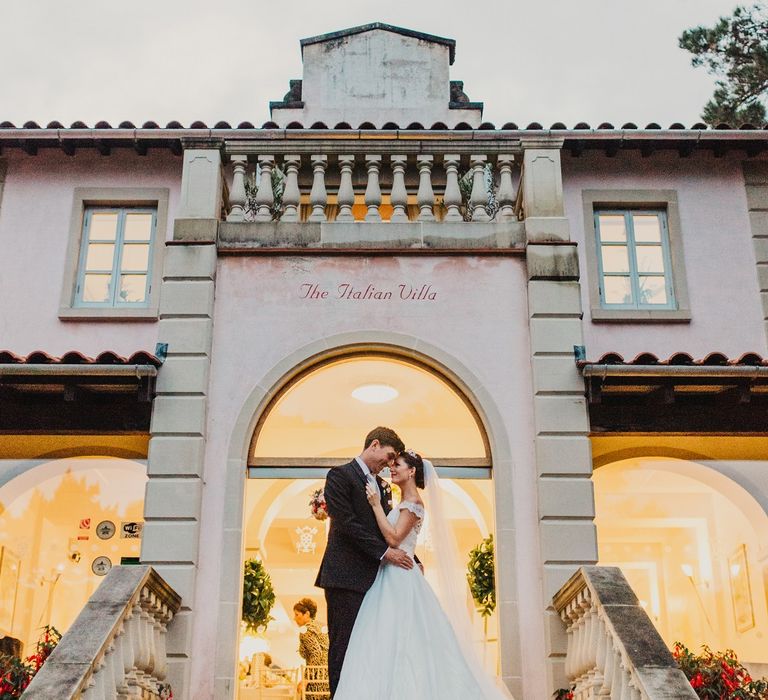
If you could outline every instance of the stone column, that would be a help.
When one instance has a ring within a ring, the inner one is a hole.
[[[538,484],[538,514],[543,583],[544,621],[549,693],[567,684],[564,668],[566,645],[565,627],[552,606],[552,597],[581,564],[594,564],[598,558],[594,520],[594,502],[591,478],[592,462],[589,438],[589,419],[582,378],[574,361],[574,346],[583,345],[582,320],[577,249],[570,239],[568,222],[564,215],[559,144],[524,144],[523,171],[523,202],[527,242],[528,299],[534,393],[535,446]]]
[[[743,164],[747,201],[757,267],[757,272],[762,304],[765,330],[768,335],[768,163],[749,161]]]
[[[203,485],[202,479],[206,433],[208,386],[213,320],[214,286],[217,258],[215,235],[209,240],[199,241],[199,219],[182,219],[175,222],[175,241],[167,243],[162,279],[158,341],[168,345],[167,358],[158,373],[157,394],[153,406],[144,515],[145,522],[141,554],[142,562],[153,566],[182,597],[181,607],[169,631],[167,641],[168,677],[176,697],[188,697],[193,612],[200,602],[194,600],[195,581],[199,557],[199,531]],[[187,162],[196,169],[194,154],[185,154],[184,180],[189,179]],[[205,155],[205,162],[220,158],[217,152]],[[214,212],[200,208],[203,215]],[[212,166],[209,175],[217,171]]]
[[[181,234],[176,229],[181,229],[185,240],[210,241],[215,240],[218,223],[221,218],[223,202],[223,177],[220,144],[209,140],[198,142],[185,143],[180,200],[177,217],[174,228],[174,238],[178,239]]]

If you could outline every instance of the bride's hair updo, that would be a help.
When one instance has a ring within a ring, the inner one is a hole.
[[[410,450],[406,450],[400,454],[400,456],[408,466],[415,469],[415,482],[417,487],[421,489],[425,488],[425,482],[424,465],[422,457],[414,451]]]

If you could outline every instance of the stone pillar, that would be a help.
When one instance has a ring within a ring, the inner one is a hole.
[[[762,303],[765,331],[768,335],[768,164],[764,162],[747,161],[743,165],[748,208],[756,260],[758,280]]]
[[[174,228],[174,239],[194,241],[215,241],[218,224],[221,218],[223,203],[223,179],[221,155],[218,143],[205,142],[190,144],[184,152],[181,191],[178,213]]]
[[[567,684],[564,668],[566,645],[564,626],[552,605],[552,597],[580,565],[596,563],[597,545],[594,524],[594,502],[591,478],[592,464],[588,416],[583,380],[574,361],[574,346],[583,345],[581,305],[577,248],[570,240],[568,221],[564,216],[559,144],[543,147],[527,147],[524,143],[523,174],[523,203],[527,241],[528,299],[534,393],[535,452],[538,475],[538,514],[543,583],[544,623],[549,693]]]
[[[161,294],[158,340],[168,345],[167,358],[158,373],[157,394],[153,406],[144,515],[145,522],[141,554],[142,562],[153,566],[182,597],[181,607],[167,635],[168,677],[176,697],[188,697],[193,611],[205,601],[194,601],[195,582],[199,557],[199,532],[203,484],[202,480],[206,434],[209,371],[213,323],[214,288],[217,257],[215,240],[202,242],[198,240],[200,220],[188,219],[175,221],[175,241],[168,243],[165,253]],[[216,182],[217,168],[211,167],[209,184]],[[209,152],[204,161],[215,156]],[[189,179],[185,166],[184,178]]]

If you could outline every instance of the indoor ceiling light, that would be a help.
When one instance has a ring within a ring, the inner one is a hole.
[[[388,402],[398,397],[399,393],[394,387],[383,384],[367,384],[356,387],[351,393],[352,397],[362,402],[375,404]]]

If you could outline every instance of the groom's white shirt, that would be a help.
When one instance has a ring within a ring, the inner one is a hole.
[[[376,479],[365,462],[358,455],[355,459],[358,464],[361,468],[368,482],[372,484],[375,488],[381,497],[380,488]]]
[[[358,455],[354,458],[362,470],[367,481],[373,484],[380,496],[381,494],[378,482],[374,476],[365,462]],[[384,556],[383,554],[380,560],[383,560]]]

